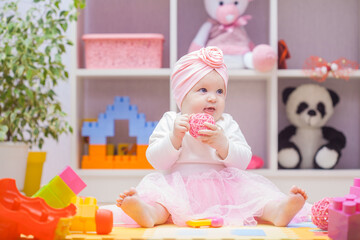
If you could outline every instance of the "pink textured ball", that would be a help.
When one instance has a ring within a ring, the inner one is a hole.
[[[198,133],[199,130],[208,129],[204,124],[204,122],[209,122],[207,123],[215,124],[214,118],[210,114],[204,113],[198,113],[190,116],[189,122],[190,126],[190,135],[196,138],[199,134]]]
[[[328,209],[332,201],[332,198],[325,198],[313,204],[312,209],[311,207],[312,217],[312,222],[319,228],[323,230],[327,230],[328,228],[328,215],[329,217]]]
[[[269,46],[264,44],[263,44],[256,46],[253,50],[253,64],[256,70],[262,72],[267,72],[271,70],[275,65],[277,61],[277,56],[273,49]]]

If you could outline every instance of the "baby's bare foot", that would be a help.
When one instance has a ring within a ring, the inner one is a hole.
[[[116,200],[117,202],[116,206],[117,204],[118,208],[119,206],[120,208],[123,201],[126,197],[135,195],[136,193],[136,189],[134,188],[129,189],[131,190],[127,190],[123,192],[123,193],[118,196],[120,197]]]
[[[130,217],[137,223],[142,227],[153,227],[155,224],[155,218],[153,206],[150,205],[146,203],[140,198],[137,195],[136,189],[135,188],[131,188],[130,190],[123,192],[125,193],[120,194],[116,205],[119,207]]]
[[[290,190],[289,195],[281,201],[279,203],[277,207],[277,211],[278,213],[273,224],[280,227],[283,226],[287,226],[296,214],[300,211],[308,197],[304,190],[296,186],[293,186]]]

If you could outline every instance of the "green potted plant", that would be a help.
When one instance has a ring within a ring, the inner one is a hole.
[[[0,178],[9,177],[16,179],[18,188],[22,191],[25,175],[28,147],[36,146],[41,149],[46,138],[52,138],[57,140],[62,133],[71,133],[72,129],[66,120],[66,115],[63,111],[54,89],[60,81],[68,79],[68,73],[62,61],[62,57],[66,52],[66,46],[73,44],[66,36],[66,31],[70,22],[77,20],[78,9],[84,7],[86,0],[70,0],[70,5],[66,10],[60,7],[61,0],[38,0],[26,1],[28,8],[20,10],[21,1],[3,0],[0,6],[0,138]],[[17,156],[21,160],[15,160]],[[19,173],[19,177],[14,176]]]

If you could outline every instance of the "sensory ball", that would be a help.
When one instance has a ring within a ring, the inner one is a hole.
[[[215,124],[214,118],[210,114],[204,113],[198,113],[190,116],[189,122],[190,124],[190,135],[196,138],[198,136],[199,136],[198,132],[199,130],[208,129],[204,124],[206,122],[208,122],[212,124]]]

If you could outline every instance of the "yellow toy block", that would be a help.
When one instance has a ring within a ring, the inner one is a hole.
[[[80,231],[85,233],[88,231],[96,231],[96,226],[95,219],[96,211],[98,210],[97,201],[94,197],[88,197],[84,199],[76,196],[71,201],[77,208],[77,212],[75,216],[73,218],[72,223],[70,229],[72,231]]]
[[[118,143],[117,150],[117,155],[121,156],[125,155],[128,155],[129,148],[129,144],[127,143],[120,143],[119,145]]]
[[[73,218],[74,217],[71,217],[67,218],[60,218],[58,222],[57,226],[55,230],[55,236],[54,240],[61,240],[65,239],[66,236],[70,234],[70,228]]]
[[[46,159],[46,152],[29,152],[28,155],[27,162],[27,166],[25,178],[24,188],[23,190],[26,195],[27,196],[31,196],[37,192],[40,188],[41,179],[42,175],[43,165]]]
[[[106,147],[106,155],[109,156],[113,156],[114,154],[114,149],[115,151],[114,146],[113,144],[107,144]]]

